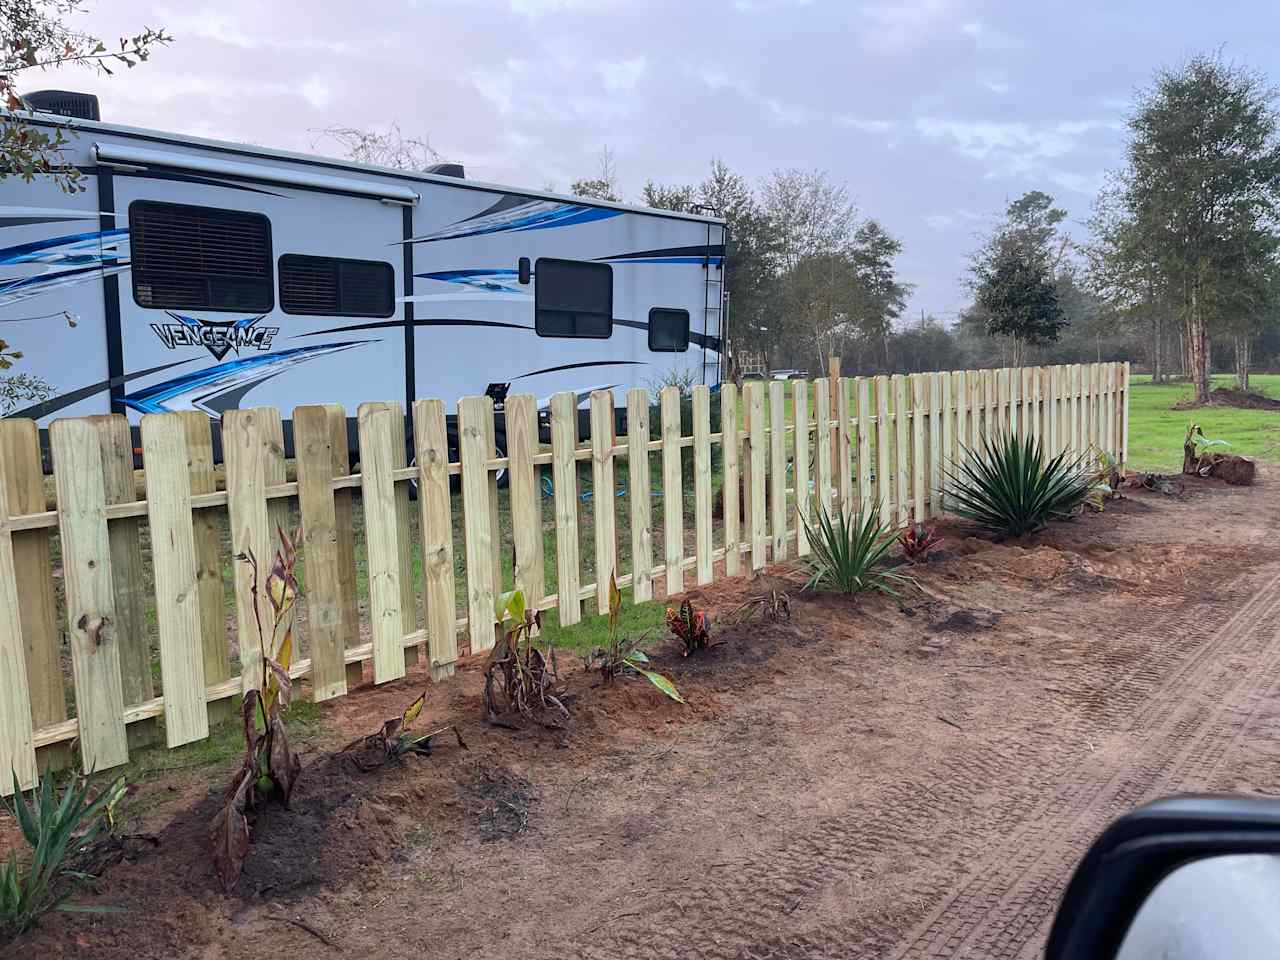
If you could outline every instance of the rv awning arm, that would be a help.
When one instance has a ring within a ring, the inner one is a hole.
[[[294,170],[265,165],[115,144],[95,143],[94,154],[99,164],[136,170],[152,167],[173,168],[225,176],[233,178],[275,183],[363,196],[410,205],[416,204],[420,198],[416,191],[403,186]]]

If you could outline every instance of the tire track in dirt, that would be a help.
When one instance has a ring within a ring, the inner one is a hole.
[[[1174,673],[1134,717],[1130,731],[1146,725],[1148,733],[1132,750],[1137,765],[1094,765],[1098,769],[1081,771],[1074,786],[1064,786],[1043,817],[1032,816],[972,870],[969,881],[945,900],[893,955],[897,958],[938,955],[943,945],[947,956],[1015,957],[1025,947],[1034,951],[1037,932],[1048,925],[1060,889],[1080,853],[1079,842],[1094,835],[1110,818],[1155,794],[1178,788],[1189,779],[1200,783],[1234,729],[1221,721],[1228,699],[1257,702],[1256,689],[1268,685],[1280,658],[1280,636],[1270,621],[1280,607],[1280,577],[1276,577]],[[1254,670],[1240,672],[1221,659],[1210,662],[1230,644],[1232,658],[1258,659]]]
[[[1022,736],[997,737],[982,753],[949,757],[928,782],[905,783],[878,798],[875,810],[856,808],[839,817],[817,820],[763,858],[728,865],[731,879],[679,890],[680,906],[673,909],[670,896],[651,903],[642,920],[617,926],[573,952],[602,957],[788,957],[886,954],[898,940],[901,917],[852,929],[825,929],[779,939],[775,932],[804,900],[835,880],[852,876],[873,857],[887,854],[926,859],[943,867],[916,881],[908,897],[915,916],[934,905],[934,910],[896,956],[952,954],[982,928],[986,941],[1007,955],[1034,931],[1039,916],[1054,906],[1061,881],[1045,855],[1049,845],[1035,833],[1045,823],[1078,822],[1072,812],[1084,809],[1101,818],[1142,798],[1160,769],[1144,769],[1145,776],[1127,778],[1109,793],[1104,789],[1115,771],[1103,771],[1089,781],[1051,790],[1089,754],[1086,746],[1045,757]],[[1066,737],[1079,739],[1128,712],[1134,724],[1155,722],[1171,745],[1191,737],[1209,715],[1182,717],[1178,709],[1186,679],[1268,616],[1277,602],[1277,575],[1208,639],[1199,625],[1222,608],[1213,602],[1183,602],[1166,609],[1154,623],[1150,611],[1137,611],[1112,625],[1115,636],[1129,635],[1128,647],[1145,646],[1136,659],[1110,639],[1089,643],[1100,655],[1086,659],[1072,686],[1078,690],[1108,687],[1103,718],[1070,718]],[[966,820],[965,809],[973,795],[993,783],[1008,784],[1007,795],[976,824]],[[972,879],[949,897],[962,864],[967,865]],[[1016,919],[981,926],[994,913]],[[980,865],[995,868],[984,875],[971,865],[981,850]],[[1067,834],[1059,829],[1054,836],[1060,843]],[[1072,862],[1078,852],[1068,843]]]

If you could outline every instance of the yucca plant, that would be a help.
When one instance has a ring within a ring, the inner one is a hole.
[[[951,488],[948,499],[950,511],[991,531],[1013,537],[1021,536],[1043,528],[1049,521],[1070,516],[1088,496],[1095,480],[1083,466],[1084,457],[1069,459],[1066,451],[1048,459],[1039,440],[1002,433],[984,439],[981,449],[964,448],[964,459],[959,465],[946,471]]]
[[[802,516],[811,550],[805,560],[811,573],[805,587],[806,591],[825,587],[848,596],[874,590],[896,598],[900,595],[895,588],[912,583],[912,578],[899,572],[906,564],[885,564],[886,557],[895,541],[893,529],[880,523],[878,507],[867,511],[860,510],[852,519],[839,510],[833,516],[820,508],[812,523]]]
[[[28,857],[20,859],[13,850],[7,862],[0,865],[0,935],[21,933],[33,926],[42,914],[53,909],[82,912],[107,912],[109,908],[77,905],[66,902],[78,887],[93,882],[95,878],[77,868],[86,854],[109,827],[109,813],[124,792],[123,780],[117,780],[93,796],[89,777],[75,778],[58,794],[53,773],[46,773],[28,801],[21,793],[15,773],[13,813],[24,840],[31,849]]]

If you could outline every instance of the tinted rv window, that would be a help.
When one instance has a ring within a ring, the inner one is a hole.
[[[668,308],[654,308],[650,310],[648,341],[650,350],[660,352],[680,352],[687,351],[689,343],[690,316],[688,311]]]
[[[136,201],[129,206],[131,262],[134,299],[141,307],[237,312],[267,312],[274,308],[270,220],[260,214],[167,203]]]
[[[370,317],[386,317],[394,314],[394,269],[386,262],[341,259],[298,255],[283,255],[279,261],[280,304],[284,312],[294,314]]]
[[[607,338],[611,335],[613,305],[612,268],[607,264],[539,258],[536,262],[534,272],[535,298],[535,324],[537,335],[547,337]]]

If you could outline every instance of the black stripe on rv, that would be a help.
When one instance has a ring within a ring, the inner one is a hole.
[[[117,175],[126,176],[133,176],[145,179],[192,183],[202,185],[220,187],[282,198],[287,198],[283,194],[210,176],[201,176],[183,173],[167,169],[157,169],[148,167],[146,171],[139,172],[120,170],[116,171]]]
[[[453,326],[477,326],[529,330],[533,330],[531,326],[504,322],[468,319],[419,319],[415,318],[408,322],[412,327]],[[399,328],[407,324],[405,320],[389,320],[348,325],[294,335],[299,338],[361,330]]]
[[[703,348],[717,352],[721,351],[721,342],[720,338],[696,332],[691,330],[689,334],[689,342]],[[613,324],[640,330],[648,330],[650,325],[646,322],[613,318]]]
[[[14,418],[41,419],[106,390],[115,390],[123,387],[125,383],[191,362],[197,358],[189,358],[125,374],[117,378],[111,378],[74,391],[69,392],[20,410],[7,415]]]
[[[701,258],[714,257],[723,257],[725,248],[723,244],[700,245],[664,248],[634,252],[604,257],[594,258],[598,261],[610,261],[667,257],[697,257]]]
[[[592,362],[583,362],[561,365],[537,370],[522,374],[512,378],[512,382],[521,379],[549,373],[594,367],[603,367],[623,365],[647,365],[641,361],[596,361]]]

